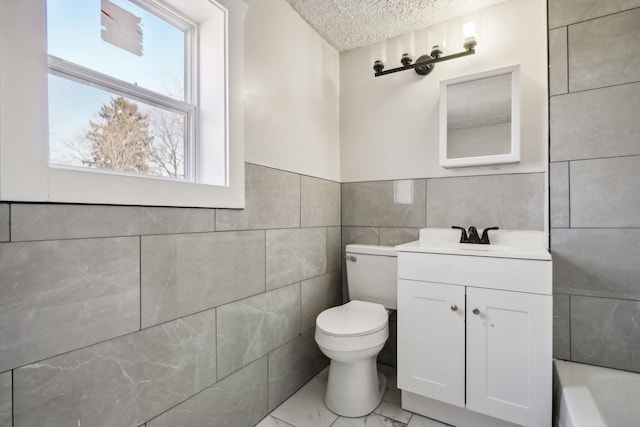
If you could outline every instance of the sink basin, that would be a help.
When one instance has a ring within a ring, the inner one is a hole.
[[[543,260],[550,260],[551,256],[545,247],[544,233],[540,231],[518,230],[497,230],[488,232],[492,243],[488,245],[479,244],[459,243],[460,237],[460,230],[433,228],[425,228],[420,231],[420,240],[397,246],[397,251],[436,253],[469,256],[475,256]]]

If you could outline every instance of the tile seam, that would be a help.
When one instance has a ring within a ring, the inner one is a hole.
[[[548,29],[551,30],[561,28],[565,26],[567,27],[584,23],[597,20],[603,18],[625,13],[639,9],[640,9],[640,6],[630,8],[605,14],[590,18],[588,18],[574,22],[570,22],[564,23],[556,27],[550,28]]]
[[[38,364],[50,359],[70,354],[74,352],[86,349],[90,347],[106,343],[107,342],[143,332],[151,328],[159,326],[182,319],[200,314],[214,309],[218,306],[210,308],[191,314],[186,315],[147,327],[140,330],[134,330],[126,333],[102,340],[76,348],[59,353],[40,359],[17,366],[10,368],[11,370],[15,370],[23,368],[33,364]],[[8,370],[4,372],[10,371]]]

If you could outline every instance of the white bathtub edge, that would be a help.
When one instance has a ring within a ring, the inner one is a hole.
[[[600,413],[592,396],[589,385],[594,376],[594,370],[606,369],[566,361],[554,360],[554,364],[557,375],[561,395],[558,419],[558,427],[608,427]]]

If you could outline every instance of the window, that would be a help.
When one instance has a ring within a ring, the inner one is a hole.
[[[47,0],[47,44],[49,56],[48,98],[49,124],[49,165],[85,167],[121,172],[137,173],[196,181],[194,166],[196,138],[196,79],[195,75],[197,26],[186,17],[157,3],[139,0],[140,7],[128,0]]]
[[[216,207],[244,207],[243,117],[241,99],[243,67],[243,25],[246,3],[235,0],[189,0],[33,0],[0,3],[0,200]]]

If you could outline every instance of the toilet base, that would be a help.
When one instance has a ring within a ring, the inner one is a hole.
[[[380,403],[387,386],[387,378],[377,371],[376,357],[372,356],[355,362],[345,363],[331,359],[328,383],[325,397],[325,405],[333,412],[341,416],[350,417],[360,417],[371,413]]]

